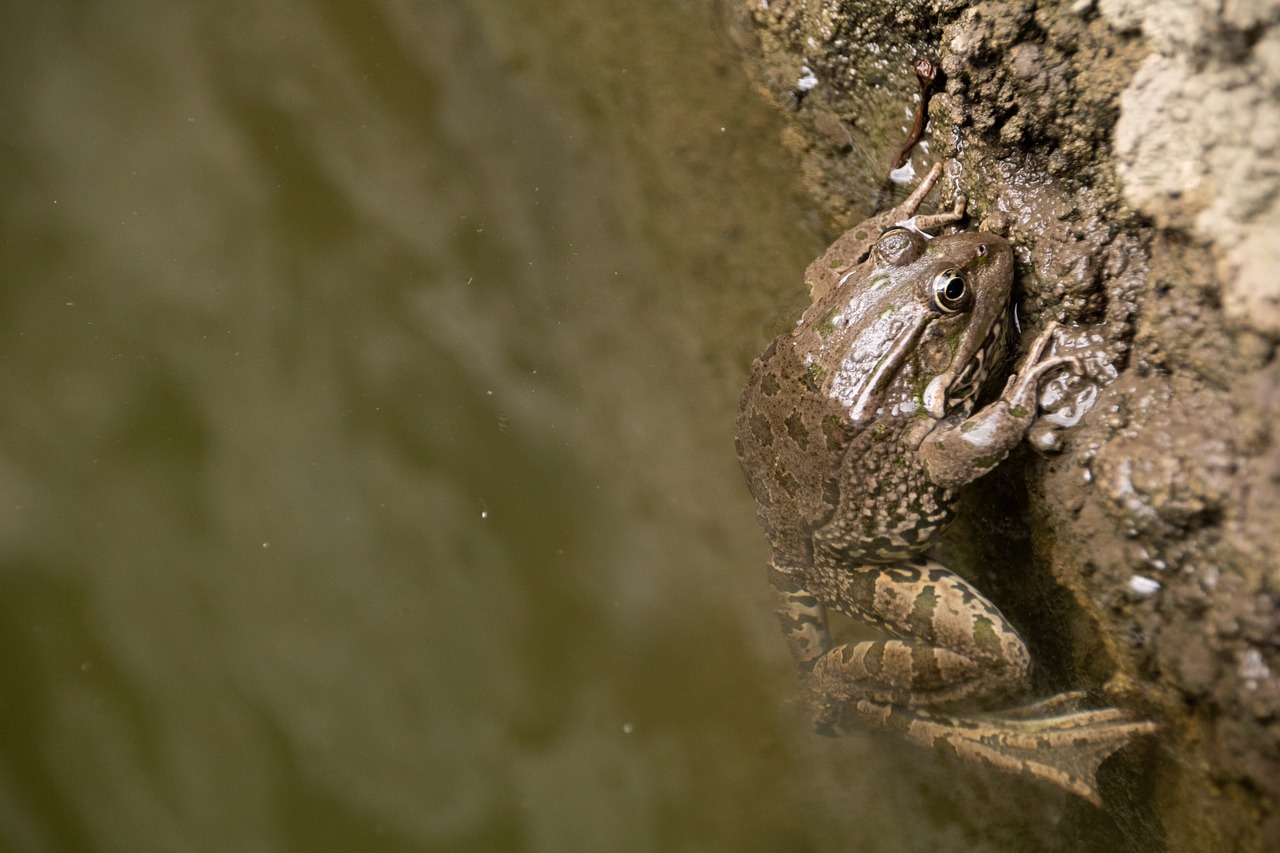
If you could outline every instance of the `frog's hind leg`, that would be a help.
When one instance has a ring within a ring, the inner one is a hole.
[[[938,706],[1001,693],[1023,686],[1030,669],[1030,656],[1020,636],[999,610],[968,582],[934,561],[919,559],[888,565],[866,565],[849,568],[814,568],[805,578],[806,585],[825,603],[894,637],[833,648],[813,664],[814,687],[833,701],[869,700],[909,706]]]
[[[981,665],[969,657],[925,643],[891,639],[836,646],[815,663],[812,672],[812,686],[822,697],[823,704],[842,703],[864,699],[896,705],[930,707],[953,704],[989,692]]]
[[[830,651],[831,646],[825,608],[817,596],[800,585],[792,575],[775,567],[771,567],[770,582],[774,608],[793,656],[802,672],[808,672],[817,660]]]

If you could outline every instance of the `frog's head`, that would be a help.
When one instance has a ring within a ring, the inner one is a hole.
[[[840,283],[837,310],[828,303],[815,307],[810,324],[823,339],[821,348],[828,353],[825,363],[834,367],[828,392],[848,406],[852,422],[865,425],[877,417],[877,412],[923,411],[936,420],[976,397],[1002,346],[1012,279],[1012,254],[1008,243],[994,234],[965,232],[932,238],[910,228],[900,227],[884,232],[854,281]],[[844,328],[833,333],[822,323],[822,316],[845,318]]]
[[[922,394],[924,408],[931,417],[939,420],[956,406],[975,400],[992,366],[1003,352],[1012,278],[1012,252],[1007,242],[992,233],[960,233],[935,239],[922,260],[928,262],[920,278],[922,289],[921,298],[927,298],[933,317],[927,322],[913,355],[921,377],[930,378]]]

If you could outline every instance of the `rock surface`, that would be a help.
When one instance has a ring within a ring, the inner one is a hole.
[[[1276,0],[1108,0],[1055,3],[1009,0],[882,3],[863,0],[727,0],[733,32],[756,86],[793,118],[782,142],[798,161],[803,182],[837,229],[868,212],[920,98],[911,63],[919,55],[935,59],[946,74],[930,106],[930,131],[913,160],[918,175],[937,159],[950,160],[945,195],[967,195],[972,219],[1005,232],[1017,248],[1025,343],[1050,318],[1075,328],[1068,344],[1086,353],[1091,381],[1057,389],[1052,420],[1071,429],[1039,431],[1034,444],[1053,455],[1024,454],[1009,464],[1022,472],[976,485],[1010,504],[1031,541],[1022,565],[972,569],[1026,631],[1056,680],[1093,689],[1098,700],[1144,709],[1165,726],[1159,744],[1120,767],[1109,828],[1081,831],[1100,846],[1113,837],[1135,850],[1278,849],[1280,842],[1280,456],[1274,426],[1280,413],[1280,369],[1274,357],[1280,327],[1280,5]],[[1018,609],[1035,597],[1009,590],[1021,581],[1056,585],[1067,593],[1072,613],[1062,622]],[[997,834],[1001,817],[991,816],[983,830]]]

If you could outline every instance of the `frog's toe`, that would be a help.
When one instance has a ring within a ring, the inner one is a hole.
[[[1039,360],[1051,343],[1055,342],[1057,330],[1060,328],[1060,323],[1051,320],[1040,333],[1033,342],[1027,357],[1027,362],[1035,362]]]
[[[1082,362],[1075,356],[1053,356],[1028,367],[1028,381],[1037,383],[1046,375],[1063,367],[1069,368],[1074,375],[1083,375],[1084,370]]]

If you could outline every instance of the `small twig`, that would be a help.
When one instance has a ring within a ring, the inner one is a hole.
[[[891,169],[895,170],[904,166],[909,160],[912,150],[922,136],[927,123],[928,107],[933,85],[937,78],[938,66],[927,58],[920,58],[912,64],[921,86],[920,99],[920,106],[915,115],[913,125],[903,146]]]
[[[938,77],[939,67],[928,58],[919,58],[912,64],[920,84],[920,105],[915,115],[913,123],[906,140],[897,157],[892,164],[876,198],[873,213],[879,213],[884,207],[892,186],[892,173],[906,165],[915,146],[920,141],[928,122],[928,106],[933,86]]]

